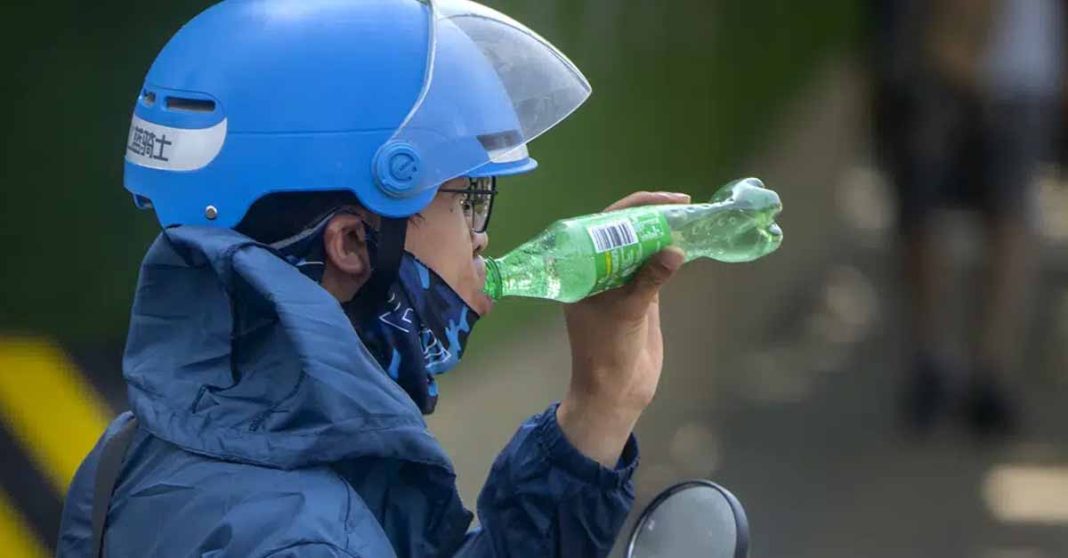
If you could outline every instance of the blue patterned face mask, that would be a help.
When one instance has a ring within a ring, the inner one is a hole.
[[[361,339],[386,371],[412,398],[425,414],[433,412],[438,396],[435,376],[453,368],[460,360],[469,334],[478,316],[447,283],[410,253],[406,252],[402,256],[397,279],[390,288],[385,301],[363,301],[359,295],[344,306],[347,314]]]
[[[401,259],[396,280],[389,288],[385,296],[375,300],[359,295],[342,306],[360,338],[389,376],[405,390],[424,414],[433,413],[438,395],[435,376],[451,369],[460,361],[470,331],[479,317],[447,283],[413,255],[405,251]],[[324,265],[322,233],[332,214],[314,227],[288,240],[274,245],[291,263],[316,282],[321,282]],[[374,231],[368,229],[368,242],[372,251],[377,248]]]

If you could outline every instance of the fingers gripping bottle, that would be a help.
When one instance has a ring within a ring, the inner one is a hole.
[[[484,290],[493,299],[514,296],[549,299],[564,302],[573,302],[625,284],[649,257],[668,246],[675,246],[684,250],[686,262],[703,256],[724,262],[745,262],[755,260],[776,250],[782,242],[782,231],[774,221],[782,208],[779,196],[756,178],[746,178],[729,183],[720,189],[707,204],[643,206],[557,221],[539,235],[498,259],[486,258],[487,278]]]

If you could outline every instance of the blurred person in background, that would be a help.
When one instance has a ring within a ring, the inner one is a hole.
[[[143,261],[123,366],[132,412],[118,416],[82,464],[67,494],[58,545],[59,557],[106,556],[324,557],[453,556],[595,557],[607,555],[634,499],[631,480],[639,455],[631,430],[656,389],[663,360],[658,289],[682,264],[683,255],[672,248],[655,256],[627,287],[566,307],[573,366],[570,387],[560,402],[526,422],[497,459],[478,501],[480,528],[468,531],[473,516],[461,504],[451,462],[424,422],[439,397],[435,377],[458,364],[471,328],[493,305],[482,289],[486,274],[480,258],[499,177],[532,171],[526,143],[565,118],[590,95],[580,71],[550,44],[499,12],[463,0],[258,0],[229,0],[204,12],[180,30],[158,56],[137,99],[127,147],[125,183],[140,207],[153,209],[164,229]],[[689,202],[684,194],[637,193],[611,207]]]
[[[1064,55],[1064,7],[1061,0],[878,0],[875,4],[876,127],[880,153],[898,193],[904,276],[909,302],[907,322],[910,346],[901,402],[905,423],[920,433],[928,430],[942,417],[959,407],[976,434],[1011,434],[1020,417],[1012,380],[1024,324],[1026,297],[1031,286],[1036,254],[1033,212],[1034,184],[1039,164],[1052,148],[1058,113]],[[947,253],[939,235],[940,210],[950,204],[975,210],[980,220],[985,261],[979,280],[982,294],[976,307],[976,334],[964,363],[950,355],[947,318],[942,301],[961,290],[947,283]]]

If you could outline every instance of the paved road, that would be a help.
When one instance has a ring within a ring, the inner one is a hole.
[[[892,397],[899,361],[894,309],[899,307],[888,250],[886,198],[867,168],[862,88],[849,64],[831,63],[798,98],[765,150],[739,173],[760,175],[784,197],[786,242],[779,254],[750,266],[728,266],[706,262],[690,265],[663,298],[667,360],[660,394],[639,425],[644,460],[637,479],[642,502],[676,479],[704,475],[730,486],[748,507],[754,535],[753,557],[840,558],[1051,558],[1068,556],[1068,385],[1050,364],[1027,377],[1030,426],[1023,439],[997,448],[983,447],[950,427],[921,444],[899,438],[892,425]],[[443,398],[431,424],[456,460],[465,497],[471,504],[495,454],[520,421],[563,393],[568,361],[562,323],[556,318],[495,351],[474,355],[442,384]]]

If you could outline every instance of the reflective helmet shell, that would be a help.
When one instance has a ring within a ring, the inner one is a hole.
[[[274,192],[351,190],[370,211],[389,217],[406,217],[427,206],[437,190],[433,189],[409,196],[391,190],[375,177],[375,155],[404,120],[421,91],[427,67],[429,6],[417,0],[228,0],[203,12],[182,28],[163,49],[149,71],[135,106],[126,152],[125,185],[140,207],[152,206],[162,226],[190,224],[232,227],[238,223],[255,200]],[[510,102],[492,87],[477,86],[457,94],[478,94],[486,109],[480,121],[469,124],[494,130],[516,127]],[[488,84],[496,77],[475,52],[467,54],[459,43],[449,64],[463,64],[472,84]],[[537,163],[525,156],[511,162],[486,164],[471,175],[506,175],[532,170]],[[402,157],[384,172],[408,173]]]

